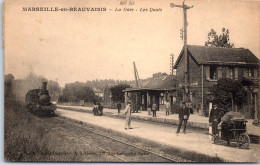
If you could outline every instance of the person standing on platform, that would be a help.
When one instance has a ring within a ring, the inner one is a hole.
[[[156,103],[153,103],[152,108],[153,113],[153,117],[156,117],[156,113],[157,109],[158,108]]]
[[[213,135],[216,135],[218,132],[217,128],[219,123],[221,122],[221,118],[223,115],[222,111],[220,111],[222,110],[218,108],[216,104],[213,104],[213,108],[211,109],[209,118],[209,122],[212,127],[212,131]]]
[[[165,105],[166,111],[166,115],[169,115],[169,112],[171,108],[170,107],[170,102],[168,101],[166,101]]]
[[[94,103],[93,109],[93,113],[95,117],[97,115],[98,107],[98,103]]]
[[[121,107],[121,103],[120,100],[117,104],[118,114],[120,114]]]
[[[98,113],[97,114],[98,116],[102,116],[103,114],[103,107],[100,102],[99,104],[98,102],[98,109],[97,107],[98,111],[97,110]]]
[[[125,113],[126,119],[125,128],[126,130],[131,129],[132,129],[131,126],[131,117],[132,109],[131,102],[128,102],[126,108],[125,109]]]
[[[148,106],[147,110],[148,108],[148,115],[151,115],[151,103],[149,101]]]
[[[187,104],[189,103],[183,102],[182,103],[182,108],[179,113],[179,122],[177,130],[177,135],[179,134],[182,124],[182,122],[184,122],[183,131],[184,134],[186,134],[186,129],[188,118],[189,120],[190,113],[193,113],[193,111],[189,105]]]

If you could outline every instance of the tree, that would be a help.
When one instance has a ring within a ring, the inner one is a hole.
[[[75,82],[73,83],[65,84],[65,88],[63,90],[63,95],[60,96],[59,100],[62,101],[67,102],[65,101],[80,102],[78,101],[83,100],[87,102],[93,102],[100,101],[100,98],[97,96],[95,94],[92,88],[88,87],[86,84],[86,83],[79,82]]]
[[[59,84],[57,81],[49,80],[48,83],[47,88],[49,92],[49,94],[51,98],[52,101],[57,101],[60,93],[60,89]]]
[[[112,99],[111,97],[112,101],[116,102],[117,101],[123,102],[125,101],[124,98],[124,94],[123,90],[127,88],[130,88],[131,86],[127,84],[119,84],[117,85],[116,85],[110,88],[111,93],[112,97]]]
[[[214,29],[210,29],[212,30],[208,33],[208,40],[209,41],[205,42],[205,46],[217,47],[221,47],[232,48],[234,47],[234,44],[229,42],[230,38],[229,40],[229,30],[224,28],[223,26],[222,31],[223,32],[219,35],[217,35],[216,31]]]
[[[165,73],[157,72],[159,73],[155,73],[151,76],[154,78],[165,76],[168,76],[168,74],[164,72]]]
[[[245,102],[246,102],[246,97],[247,93],[242,84],[239,82],[238,81],[226,78],[224,78],[219,80],[218,80],[217,84],[212,86],[209,90],[212,96],[211,101],[213,101],[221,108],[225,110],[232,110],[235,104],[236,105],[240,106],[241,105]]]

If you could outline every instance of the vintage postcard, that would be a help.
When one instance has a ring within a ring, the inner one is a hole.
[[[4,157],[6,162],[127,162],[218,163],[236,162],[249,163],[256,163],[260,161],[260,147],[259,143],[260,133],[259,75],[260,53],[260,1],[256,0],[162,0],[10,0],[6,0],[2,5],[4,60]]]

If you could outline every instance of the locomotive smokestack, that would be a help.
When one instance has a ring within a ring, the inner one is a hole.
[[[43,92],[45,92],[47,87],[47,82],[42,82],[42,88]]]

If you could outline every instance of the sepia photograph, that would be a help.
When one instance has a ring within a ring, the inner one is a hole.
[[[4,67],[3,84],[4,119],[3,158],[5,163],[16,162],[73,162],[104,163],[260,163],[260,92],[259,88],[260,44],[260,0],[95,0],[5,0],[2,4],[2,35]]]

